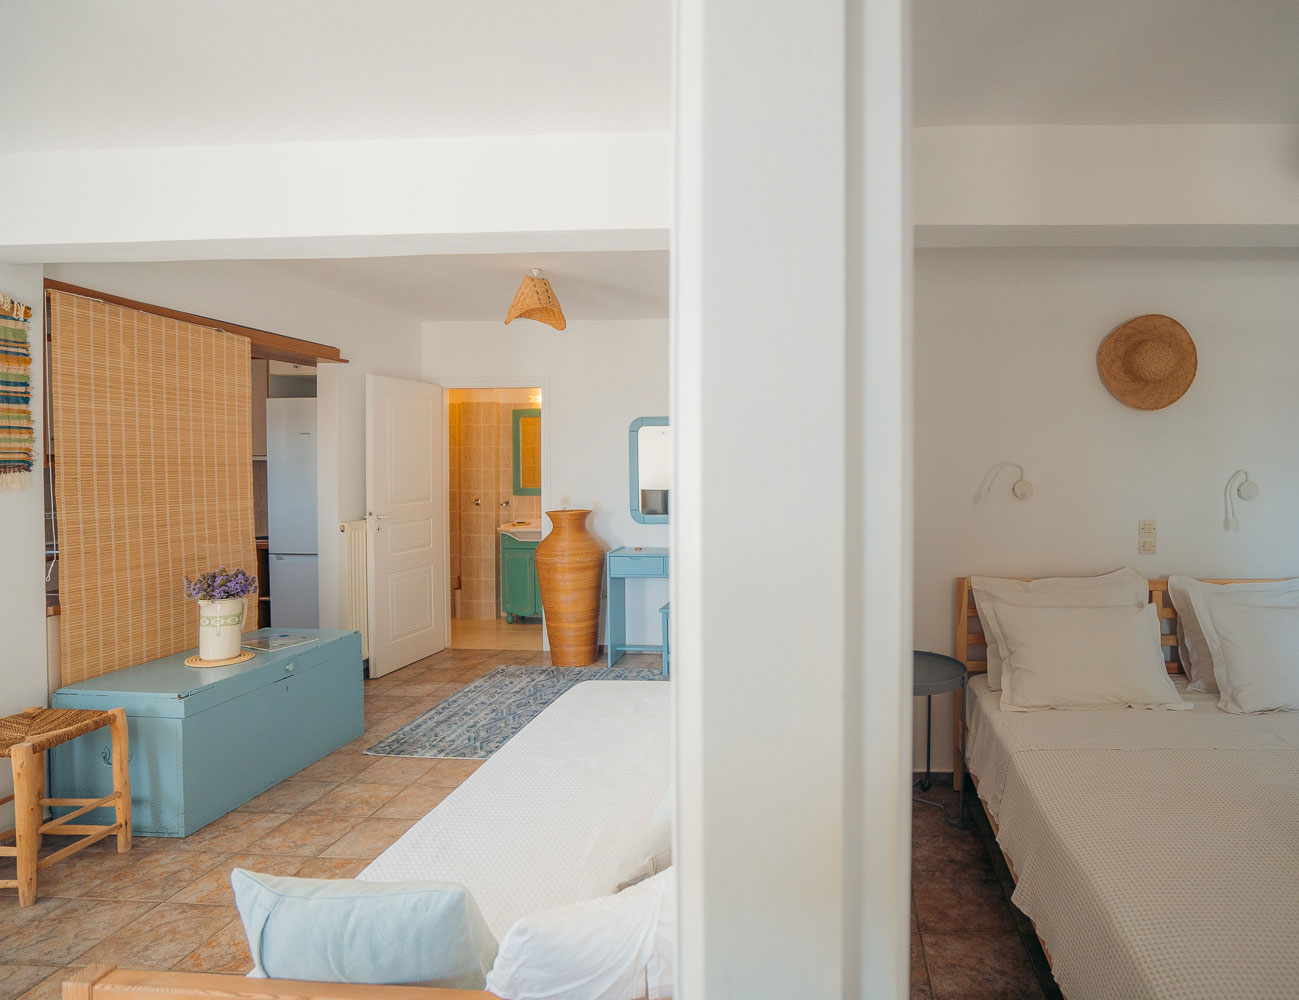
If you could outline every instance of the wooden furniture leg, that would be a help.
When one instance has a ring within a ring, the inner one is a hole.
[[[117,834],[118,852],[122,853],[130,851],[132,842],[132,806],[129,771],[129,743],[125,708],[115,708],[110,711],[110,733],[113,761],[113,784],[116,797],[114,804],[116,822],[120,825]]]
[[[17,874],[19,902],[20,906],[30,906],[36,899],[38,842],[40,837],[40,806],[41,790],[37,783],[38,767],[31,743],[24,742],[14,746],[11,751],[11,759],[15,796],[14,801]]]

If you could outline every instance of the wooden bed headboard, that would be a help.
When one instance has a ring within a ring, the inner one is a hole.
[[[955,657],[963,662],[971,673],[982,673],[987,671],[986,642],[978,616],[969,577],[963,577],[956,580],[956,606]],[[1160,622],[1165,658],[1169,674],[1183,672],[1176,638],[1177,614],[1168,592],[1167,579],[1149,579],[1148,583],[1150,603],[1155,604]],[[1215,584],[1272,582],[1272,579],[1203,579],[1199,582]]]
[[[957,578],[956,608],[955,657],[963,662],[971,673],[982,673],[987,671],[986,641],[977,612],[969,576]],[[1155,604],[1161,627],[1163,645],[1169,673],[1182,673],[1176,635],[1177,615],[1170,598],[1166,579],[1148,579],[1150,603]],[[1246,582],[1235,580],[1205,580],[1211,583]]]
[[[964,663],[971,673],[984,673],[987,669],[986,641],[977,612],[969,577],[961,577],[956,580],[956,606],[955,657]],[[1169,674],[1183,672],[1176,637],[1177,614],[1168,593],[1167,579],[1149,579],[1148,584],[1150,602],[1155,604],[1161,627],[1161,641]],[[961,727],[960,721],[964,710],[964,698],[960,689],[955,692],[956,704],[953,735],[954,757],[953,777],[954,785],[958,788],[963,766],[960,747]],[[1216,584],[1271,582],[1277,578],[1263,579],[1201,579],[1200,582]]]

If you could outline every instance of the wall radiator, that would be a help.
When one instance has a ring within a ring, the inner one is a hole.
[[[342,538],[342,551],[340,555],[341,578],[340,587],[340,616],[343,628],[358,631],[361,637],[363,659],[368,659],[369,651],[367,541],[367,520],[361,519],[338,524]]]

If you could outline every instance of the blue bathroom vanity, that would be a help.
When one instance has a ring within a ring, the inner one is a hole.
[[[610,551],[606,558],[607,625],[607,664],[612,667],[626,652],[658,652],[664,656],[664,675],[668,672],[667,613],[662,608],[664,640],[662,645],[628,644],[626,634],[626,590],[628,580],[665,579],[669,577],[669,549],[665,547],[623,547]]]
[[[500,594],[502,611],[511,624],[518,619],[542,615],[542,607],[535,565],[535,551],[539,542],[525,537],[520,538],[508,533],[509,525],[500,529]]]
[[[191,650],[60,688],[52,697],[52,708],[127,709],[134,833],[149,836],[185,837],[363,733],[363,670],[358,632],[294,629],[311,641],[272,651],[257,652],[249,662],[201,669],[183,664]],[[48,768],[53,798],[97,798],[112,791],[112,753],[106,728],[50,750]],[[283,634],[266,628],[250,636]]]

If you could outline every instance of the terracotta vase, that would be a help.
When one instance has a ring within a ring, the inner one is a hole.
[[[535,562],[550,647],[552,665],[557,666],[586,666],[598,659],[598,639],[601,587],[604,571],[605,545],[585,526],[590,510],[570,509],[545,512],[554,528],[538,545],[535,551]]]

